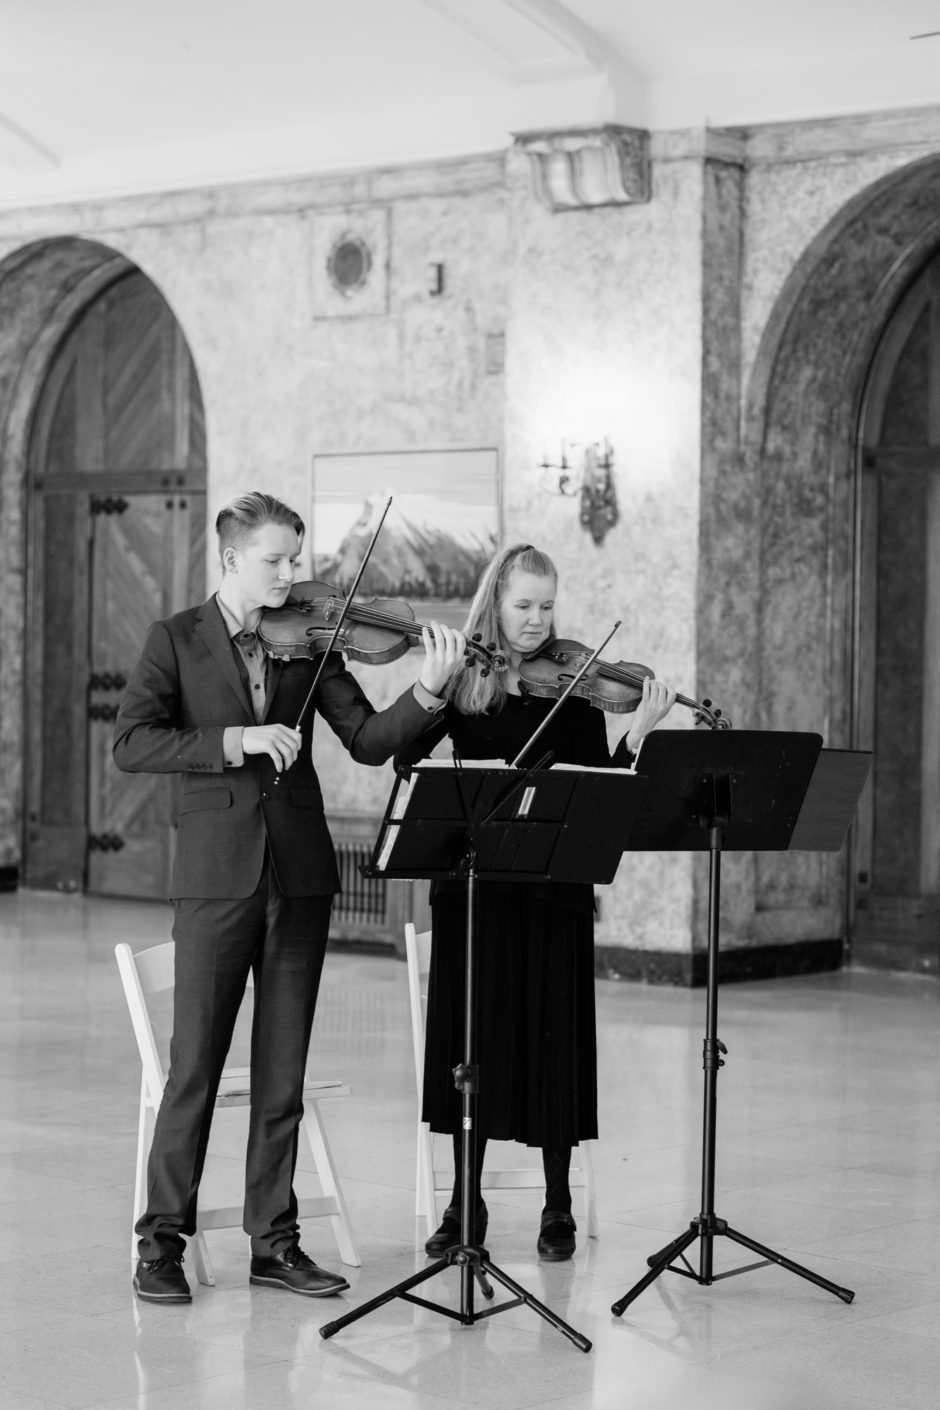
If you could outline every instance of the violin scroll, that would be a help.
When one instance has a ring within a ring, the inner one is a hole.
[[[722,713],[720,708],[713,706],[712,702],[707,698],[699,702],[693,712],[693,718],[696,726],[702,726],[706,728],[726,731],[732,729],[732,721]]]
[[[493,669],[499,674],[508,668],[508,661],[504,652],[498,648],[496,642],[490,642],[484,647],[482,643],[482,633],[477,632],[471,637],[467,639],[467,647],[465,653],[465,659],[468,664],[480,663],[481,667],[481,677],[487,677]]]

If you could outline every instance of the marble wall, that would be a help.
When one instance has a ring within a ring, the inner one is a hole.
[[[563,634],[593,645],[602,640],[618,618],[624,623],[604,655],[609,659],[642,662],[675,683],[694,681],[696,656],[695,613],[699,499],[701,343],[701,162],[693,158],[665,159],[654,168],[654,197],[647,203],[551,214],[532,199],[528,172],[517,153],[509,168],[512,217],[507,345],[505,513],[507,536],[534,540],[554,558],[560,570],[559,617]],[[636,854],[625,859],[615,885],[603,893],[597,935],[599,946],[676,951],[689,946],[692,869],[688,858]],[[614,452],[619,521],[598,546],[578,522],[578,501],[550,493],[539,463],[547,453],[557,461],[562,440],[583,444],[608,438]],[[625,721],[611,716],[611,735],[623,732]]]
[[[309,504],[311,459],[317,453],[490,446],[500,449],[504,538],[537,541],[561,568],[560,622],[565,634],[595,642],[621,617],[613,658],[645,662],[691,697],[711,696],[740,727],[818,728],[831,744],[850,737],[851,425],[866,358],[909,270],[934,242],[940,115],[932,112],[750,131],[652,134],[650,200],[551,212],[536,199],[524,150],[380,171],[0,214],[3,573],[8,606],[0,621],[1,746],[8,764],[22,747],[21,616],[23,553],[22,463],[10,454],[11,426],[29,413],[22,373],[33,294],[20,269],[25,247],[70,250],[71,269],[123,258],[154,279],[181,323],[198,371],[207,417],[210,517],[229,496],[258,484],[303,509]],[[630,856],[600,901],[599,952],[612,972],[688,977],[687,958],[704,944],[704,868],[689,856]],[[730,948],[837,940],[844,930],[845,860],[728,858],[722,934]],[[613,448],[619,520],[599,545],[579,524],[577,502],[554,493],[539,461],[605,437]],[[384,255],[376,301],[357,316],[337,316],[323,295],[322,249],[331,230],[367,225]],[[351,768],[332,738],[321,741],[326,793],[334,810],[381,811],[390,775]],[[405,686],[418,665],[414,656],[393,667],[359,672],[377,705]],[[0,866],[19,857],[19,795],[14,781],[0,815]],[[428,293],[428,263],[444,265],[443,294]],[[691,726],[689,712],[676,711],[675,728]]]

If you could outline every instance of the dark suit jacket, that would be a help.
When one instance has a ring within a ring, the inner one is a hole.
[[[126,691],[115,725],[113,752],[117,767],[128,772],[181,773],[178,807],[178,836],[172,891],[173,898],[245,898],[258,886],[267,844],[280,888],[288,896],[331,894],[339,889],[339,879],[318,778],[310,756],[315,709],[308,709],[302,725],[303,743],[297,761],[275,786],[276,769],[268,755],[246,755],[243,767],[224,768],[222,731],[229,726],[255,723],[223,617],[214,597],[205,604],[153,624]],[[320,680],[314,705],[358,763],[378,765],[434,722],[409,689],[384,711],[376,712],[337,652],[332,655]],[[264,722],[295,725],[315,675],[315,660],[270,661]]]

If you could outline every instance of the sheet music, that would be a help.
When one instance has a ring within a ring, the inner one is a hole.
[[[454,772],[458,769],[499,770],[509,775],[512,771],[504,760],[455,760],[451,758],[426,758],[414,766],[408,780],[402,778],[393,799],[375,863],[376,870],[386,870],[397,839],[398,829],[394,824],[406,818],[411,795],[421,771],[428,769],[443,769]]]
[[[620,775],[631,771],[624,768],[611,765],[605,766],[589,766],[585,765],[559,762],[553,762],[550,767],[554,771],[568,770],[583,773],[614,775]]]
[[[389,816],[378,857],[375,864],[377,869],[382,870],[386,868],[395,841],[397,830],[392,824],[404,818],[407,812],[408,803],[417,778],[417,773],[413,772],[407,780],[401,779],[390,808]]]
[[[415,768],[424,769],[429,767],[451,769],[486,769],[510,771],[509,765],[502,759],[459,759],[429,758],[422,760]]]

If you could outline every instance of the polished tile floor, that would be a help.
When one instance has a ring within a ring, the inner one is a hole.
[[[328,958],[314,1039],[313,1068],[352,1081],[353,1096],[325,1108],[330,1134],[364,1255],[344,1297],[317,1302],[247,1285],[247,1242],[238,1230],[210,1234],[218,1285],[196,1288],[189,1308],[140,1305],[130,1291],[129,1239],[139,1068],[112,952],[119,938],[140,948],[167,937],[166,908],[22,892],[0,896],[0,1409],[219,1410],[456,1410],[465,1406],[567,1410],[908,1410],[940,1403],[940,1030],[936,981],[862,972],[727,986],[720,991],[719,1034],[730,1050],[719,1083],[716,1211],[734,1227],[856,1294],[852,1305],[773,1264],[704,1286],[671,1273],[661,1276],[617,1318],[609,1308],[646,1273],[646,1257],[688,1227],[700,1206],[703,993],[598,982],[602,1139],[597,1149],[600,1237],[583,1239],[571,1264],[541,1265],[534,1250],[540,1199],[536,1190],[490,1197],[489,1251],[494,1262],[594,1344],[587,1355],[525,1306],[466,1326],[397,1298],[324,1340],[318,1328],[427,1264],[415,1247],[413,1196],[415,1102],[405,970],[395,959],[336,953]],[[241,1136],[219,1124],[209,1179],[232,1179]],[[338,1266],[328,1224],[310,1221],[304,1244],[322,1263]],[[458,1306],[459,1274],[450,1270],[417,1291]],[[715,1242],[716,1273],[754,1260],[745,1250],[720,1237]]]

